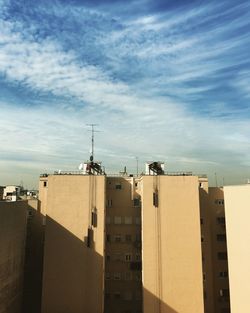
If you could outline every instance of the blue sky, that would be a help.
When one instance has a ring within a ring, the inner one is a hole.
[[[250,175],[250,1],[155,1],[151,0],[119,1],[41,0],[37,3],[33,1],[0,0],[0,141],[0,184],[18,183],[22,182],[29,187],[36,186],[39,173],[57,170],[75,170],[82,161],[88,159],[90,146],[90,134],[85,124],[97,122],[100,132],[96,134],[96,156],[110,172],[117,172],[126,165],[130,172],[135,172],[137,155],[141,172],[147,160],[164,160],[169,171],[192,171],[196,173],[207,173],[213,186],[216,171],[220,185],[224,176],[225,184],[244,183]]]

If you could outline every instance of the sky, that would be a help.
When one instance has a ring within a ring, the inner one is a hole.
[[[101,162],[109,174],[119,172],[126,166],[130,173],[136,173],[136,156],[138,159],[140,172],[144,171],[145,161],[160,160],[165,162],[166,172],[191,171],[197,174],[208,174],[210,185],[217,185],[245,183],[250,173],[250,2],[242,0],[200,1],[136,0],[132,1],[110,0],[42,0],[38,1],[24,0],[0,0],[0,185],[22,183],[27,188],[36,188],[40,173],[51,173],[55,170],[77,170],[80,163],[90,158],[91,136],[87,124],[97,123],[95,137],[95,159]]]

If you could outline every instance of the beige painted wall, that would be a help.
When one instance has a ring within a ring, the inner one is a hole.
[[[144,313],[204,313],[203,298],[202,273],[200,227],[199,196],[198,177],[188,176],[160,176],[156,177],[148,176],[143,176],[142,207],[142,233],[143,277],[144,299]],[[159,204],[158,208],[153,205],[153,192],[156,187],[159,191]]]
[[[8,202],[0,202],[0,313],[21,313],[23,275],[24,257],[25,249],[26,229],[27,203],[26,201]]]
[[[100,313],[103,309],[103,302],[104,284],[103,280],[104,272],[104,225],[105,203],[105,176],[65,175],[52,175],[48,177],[48,183],[46,187],[41,183],[40,188],[46,188],[46,192],[40,189],[40,199],[43,209],[47,214],[46,220],[45,241],[43,282],[42,313]],[[92,207],[96,207],[98,219],[97,227],[93,229],[93,243],[89,249],[87,246],[87,237],[89,222],[91,221],[90,212]],[[47,202],[46,207],[42,204]],[[42,198],[47,195],[47,199]]]
[[[228,256],[230,290],[231,313],[250,312],[250,302],[249,298],[250,292],[250,287],[249,283],[250,279],[250,272],[249,268],[250,260],[250,247],[249,243],[250,233],[249,223],[250,215],[250,185],[244,185],[240,186],[228,186],[224,187],[225,207],[227,234]]]

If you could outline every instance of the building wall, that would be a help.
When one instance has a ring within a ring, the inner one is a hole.
[[[199,195],[198,177],[190,176],[143,176],[142,205],[142,249],[144,301],[144,313],[200,313],[204,312],[202,276],[201,238],[200,229]],[[158,189],[158,206],[153,204],[153,195]]]
[[[40,196],[41,206],[46,214],[43,280],[42,309],[42,313],[99,313],[103,311],[104,277],[104,226],[105,204],[105,176],[65,175],[51,175],[47,177],[47,184],[41,183],[39,192]],[[94,209],[97,217],[97,223],[96,227],[92,226],[92,220],[91,216]],[[91,225],[91,231],[87,230]],[[46,192],[42,189],[46,187]],[[46,202],[46,207],[42,204]]]
[[[24,257],[25,249],[26,229],[27,207],[27,201],[7,202],[1,201],[0,204],[0,313],[20,313],[21,311],[23,285],[23,277]]]
[[[249,265],[250,261],[250,248],[249,244],[250,232],[249,228],[250,210],[250,185],[236,186],[228,186],[224,187],[226,220],[227,234],[228,256],[230,288],[231,313],[250,312],[250,302],[249,298],[250,292],[250,287],[249,283],[250,277]]]
[[[106,202],[106,247],[105,251],[106,259],[105,274],[106,278],[105,283],[105,313],[137,313],[142,312],[142,295],[141,272],[141,207],[139,191],[139,181],[131,177],[107,177]]]

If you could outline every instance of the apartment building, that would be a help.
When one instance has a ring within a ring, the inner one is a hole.
[[[231,311],[232,313],[245,312],[250,312],[250,302],[249,298],[250,290],[249,282],[250,276],[249,266],[250,260],[250,251],[249,242],[250,232],[249,228],[250,206],[250,184],[234,186],[228,186],[224,187],[225,201],[225,212],[227,232],[228,260],[230,288],[230,295]]]
[[[224,203],[224,193],[222,187],[208,187],[208,181],[200,179],[200,203],[201,225],[202,256],[203,268],[204,299],[205,307],[205,313],[230,313],[229,281],[228,274],[227,249],[227,245]]]
[[[148,312],[153,313],[203,313],[202,261],[199,204],[199,177],[184,173],[180,174],[165,175],[160,163],[154,162],[147,174],[137,177],[124,173],[118,176],[106,176],[97,168],[97,173],[78,173],[62,172],[51,175],[44,175],[40,178],[39,195],[41,214],[46,217],[44,253],[42,307],[42,313],[75,313],[79,312],[132,313]],[[90,163],[92,169],[96,166]]]

